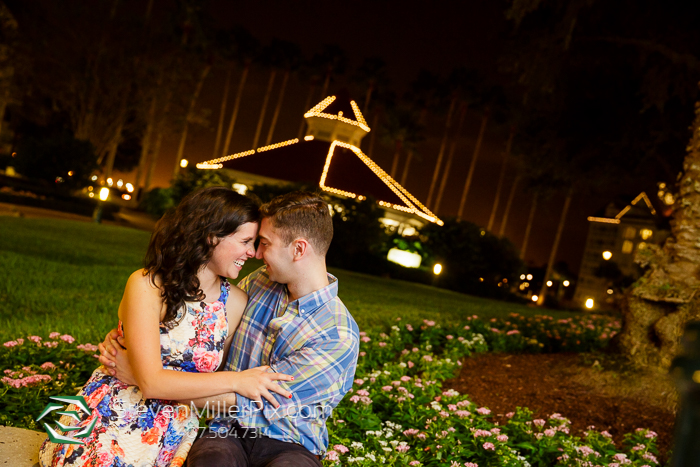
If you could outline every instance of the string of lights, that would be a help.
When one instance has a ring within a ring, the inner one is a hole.
[[[321,112],[328,107],[331,103],[335,101],[336,96],[329,96],[304,114],[304,118],[319,117],[339,121],[362,128],[365,132],[370,132],[370,129],[355,101],[351,101],[351,106],[355,115],[356,120],[349,119],[343,116],[342,111],[335,115]]]

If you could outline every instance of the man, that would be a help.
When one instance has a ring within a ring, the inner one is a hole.
[[[245,313],[234,337],[225,370],[240,371],[267,364],[273,371],[294,376],[294,381],[283,384],[293,395],[290,400],[274,394],[279,405],[275,407],[266,400],[252,401],[240,395],[222,400],[238,407],[236,418],[218,418],[211,423],[211,429],[194,443],[187,459],[188,467],[209,466],[320,466],[320,459],[328,447],[328,434],[325,422],[330,413],[352,386],[359,350],[359,330],[354,320],[337,296],[338,280],[326,271],[325,256],[334,233],[328,205],[319,197],[302,191],[279,196],[260,208],[264,219],[261,223],[256,257],[263,260],[266,265],[242,280],[238,286],[250,296]],[[103,365],[112,361],[109,335],[101,347]],[[194,401],[199,406],[218,401],[210,399]]]

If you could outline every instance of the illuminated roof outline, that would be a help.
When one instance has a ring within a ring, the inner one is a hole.
[[[652,204],[645,192],[641,192],[633,201],[622,209],[614,218],[596,217],[591,216],[587,218],[588,221],[604,223],[619,224],[622,217],[634,206],[640,201],[643,200],[650,211],[652,215],[656,215],[656,210],[654,209]]]
[[[356,155],[405,205],[402,205],[381,200],[376,201],[380,206],[394,209],[400,211],[414,214],[428,221],[443,225],[443,221],[441,220],[357,147],[335,139],[330,145],[319,183],[319,187],[324,191],[334,194],[364,200],[365,196],[331,187],[326,185],[327,175],[331,165],[336,147],[346,148]],[[329,114],[322,112],[336,100],[336,96],[328,96],[304,114],[304,118],[316,117],[339,120],[339,121],[358,126],[369,133],[370,129],[355,101],[349,100],[356,120],[352,120],[343,116],[341,111],[338,115]],[[299,139],[295,138],[290,140],[284,141],[259,148],[241,152],[196,164],[196,168],[214,170],[223,168],[222,162],[233,160],[299,143]]]

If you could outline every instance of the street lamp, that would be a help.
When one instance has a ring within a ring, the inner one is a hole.
[[[188,160],[186,159],[181,159],[180,163],[180,167],[182,168],[186,168],[188,165]]]
[[[110,191],[108,187],[102,187],[99,192],[98,198],[99,200],[96,205],[93,214],[92,218],[95,223],[101,223],[102,218],[103,204],[109,197]]]
[[[609,251],[604,251],[602,254],[602,256],[606,261],[611,259],[612,255],[613,254]]]
[[[442,266],[440,263],[436,263],[433,268],[433,272],[436,276],[440,274],[442,271]]]

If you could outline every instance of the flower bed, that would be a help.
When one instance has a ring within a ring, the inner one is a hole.
[[[462,466],[515,466],[656,465],[655,433],[641,428],[625,436],[624,446],[615,446],[607,433],[590,430],[581,439],[570,433],[568,420],[554,413],[548,420],[533,418],[528,408],[518,408],[503,425],[493,422],[489,408],[475,406],[466,395],[442,388],[442,382],[457,375],[462,359],[474,353],[490,351],[526,352],[591,351],[603,348],[620,328],[619,323],[603,317],[585,315],[560,321],[547,316],[529,318],[512,314],[508,319],[487,321],[471,316],[459,325],[441,327],[428,320],[420,326],[399,323],[389,333],[363,332],[355,384],[329,420],[330,446],[325,465]],[[74,344],[70,337],[53,333],[48,341],[35,336],[0,345],[0,366],[5,373],[0,390],[0,424],[37,428],[33,420],[52,395],[74,394],[96,366],[91,354],[95,346]]]

